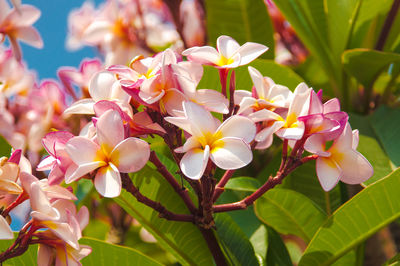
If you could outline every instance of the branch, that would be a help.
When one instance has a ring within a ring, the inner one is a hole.
[[[229,180],[233,175],[235,171],[236,170],[227,170],[222,177],[216,186],[215,189],[213,196],[213,202],[216,202],[219,197],[224,191],[224,187],[227,183]]]
[[[194,204],[189,196],[188,192],[186,188],[180,186],[180,185],[174,177],[167,169],[165,166],[159,159],[154,151],[151,151],[150,158],[149,160],[157,167],[158,172],[164,176],[164,177],[183,200],[190,212],[193,214],[197,212],[197,210]]]
[[[128,174],[123,173],[121,174],[122,186],[123,188],[134,196],[138,201],[155,210],[158,212],[160,217],[169,220],[195,223],[195,219],[193,215],[181,214],[177,214],[172,212],[168,210],[160,203],[152,200],[148,198],[142,194],[140,192],[134,185]]]
[[[294,170],[301,165],[309,161],[317,159],[319,155],[310,155],[299,160],[294,158],[295,157],[290,157],[286,166],[283,171],[279,171],[275,177],[270,176],[266,183],[253,193],[244,199],[240,201],[226,204],[214,205],[213,208],[214,213],[245,209],[249,206],[253,204],[255,200],[256,200],[269,190],[273,188],[277,185],[281,183],[284,178]]]

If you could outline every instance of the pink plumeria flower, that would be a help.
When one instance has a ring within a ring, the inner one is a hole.
[[[0,93],[4,95],[9,98],[9,97],[17,95],[26,96],[30,90],[34,87],[35,79],[35,75],[27,70],[25,66],[22,62],[16,60],[13,53],[11,49],[6,50],[0,45]]]
[[[68,32],[66,40],[66,48],[72,51],[77,50],[83,47],[85,43],[84,38],[84,34],[86,30],[93,22],[96,18],[97,13],[93,3],[85,1],[81,8],[72,10],[68,16]]]
[[[60,266],[68,266],[72,265],[77,266],[82,266],[80,260],[89,255],[92,251],[91,247],[86,245],[80,245],[78,249],[74,249],[69,245],[61,240],[58,240],[56,236],[49,231],[39,233],[39,237],[51,239],[51,241],[44,240],[39,245],[37,257],[37,261],[38,265],[52,265],[55,261],[55,265]]]
[[[43,48],[43,42],[39,34],[33,26],[32,28],[32,24],[35,23],[40,16],[41,15],[40,10],[30,5],[23,5],[19,6],[18,10],[14,8],[11,9],[6,0],[0,0],[0,42],[3,34],[8,36],[13,47],[14,53],[17,59],[20,60],[21,58],[21,51],[19,46],[17,42],[17,38],[18,39],[26,43],[38,48]]]
[[[309,98],[312,89],[308,87],[305,83],[301,83],[296,88],[287,111],[275,112],[266,109],[262,109],[253,113],[248,116],[250,118],[255,122],[263,122],[263,127],[257,134],[255,138],[256,141],[261,143],[259,147],[261,149],[269,147],[272,143],[272,136],[274,133],[283,139],[298,140],[302,138],[304,133],[305,127],[304,122],[297,119],[300,117],[308,114],[309,106]]]
[[[94,114],[94,110],[93,107],[96,102],[103,100],[113,101],[119,105],[122,109],[130,115],[132,115],[132,109],[129,104],[130,96],[121,88],[119,83],[114,74],[108,71],[100,71],[93,76],[90,81],[89,88],[89,93],[91,98],[86,99],[82,99],[74,103],[68,108],[65,110],[64,114]]]
[[[66,183],[70,183],[95,170],[98,169],[94,179],[94,184],[98,192],[105,197],[118,197],[121,191],[121,183],[120,172],[127,173],[139,171],[145,165],[148,160],[150,153],[149,145],[144,141],[133,137],[125,138],[125,132],[123,122],[118,112],[113,110],[109,110],[102,115],[96,123],[97,141],[90,140],[84,137],[75,137],[68,141],[66,145],[66,150],[72,160],[76,165],[68,168],[65,179]]]
[[[34,225],[40,228],[41,227],[47,228],[53,232],[57,237],[61,239],[75,249],[79,249],[78,238],[74,232],[72,227],[67,221],[66,223],[67,217],[62,216],[63,211],[62,206],[58,206],[61,200],[52,201],[51,203],[38,182],[34,182],[30,185],[29,196],[32,211],[30,214],[34,221]]]
[[[20,170],[18,164],[11,162],[8,161],[8,159],[9,158],[4,157],[0,158],[0,196],[3,196],[9,194],[14,194],[18,195],[18,194],[22,193],[22,189],[20,186],[17,182]]]
[[[256,132],[256,128],[253,122],[248,118],[241,116],[233,116],[224,121],[222,124],[217,120],[206,110],[202,107],[192,102],[183,102],[184,117],[166,117],[165,120],[183,129],[191,135],[183,146],[176,149],[175,151],[181,153],[185,153],[180,162],[180,167],[183,173],[189,178],[197,180],[201,178],[210,159],[219,167],[223,169],[237,169],[245,166],[251,162],[252,158],[252,152],[249,144],[254,138]]]
[[[77,85],[81,90],[84,96],[89,96],[89,86],[90,80],[94,74],[102,70],[102,62],[98,59],[83,59],[78,70],[72,67],[61,67],[58,71],[58,75],[60,80],[64,86],[66,90],[72,97],[77,98],[76,94],[73,87],[73,84]]]
[[[312,91],[310,97],[310,103],[309,114],[305,116],[299,118],[299,120],[303,121],[305,125],[305,136],[310,136],[316,134],[322,134],[325,140],[332,140],[337,138],[341,135],[348,120],[348,115],[344,112],[340,111],[340,104],[339,100],[335,98],[328,101],[322,105],[322,89],[318,93],[318,94]],[[309,140],[307,139],[304,146],[307,151],[307,149]]]
[[[248,67],[249,73],[254,85],[252,92],[241,90],[235,90],[235,101],[240,107],[237,114],[247,115],[251,113],[259,110],[266,109],[272,111],[278,108],[286,108],[289,106],[290,100],[292,97],[292,92],[286,87],[275,83],[271,78],[265,77],[256,69],[252,67]]]
[[[332,146],[326,149],[326,141],[321,134],[312,135],[309,139],[310,141],[308,147],[310,152],[312,152],[318,155],[316,162],[316,169],[317,175],[322,187],[325,191],[329,191],[337,184],[339,180],[348,184],[358,184],[363,182],[370,178],[373,174],[373,168],[366,158],[356,150],[359,138],[358,135],[358,130],[352,131],[349,123],[347,123],[342,134],[333,142]]]
[[[69,156],[65,150],[65,144],[74,136],[72,133],[65,131],[58,131],[54,132],[50,132],[42,139],[42,143],[49,155],[42,160],[37,167],[37,170],[40,171],[50,170],[48,177],[50,184],[58,184],[62,182],[64,178],[65,173],[68,167],[73,163]]]
[[[248,42],[241,46],[233,39],[231,37],[222,35],[217,40],[217,49],[209,46],[197,47],[193,47],[186,50],[182,52],[182,55],[187,56],[188,60],[200,63],[200,64],[211,65],[220,68],[228,69],[248,64],[255,59],[268,50],[268,47],[258,43]]]

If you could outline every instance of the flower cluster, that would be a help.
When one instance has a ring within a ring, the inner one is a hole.
[[[118,64],[125,64],[127,59],[139,54],[143,54],[148,55],[161,48],[170,46],[178,50],[187,45],[192,46],[204,43],[205,33],[198,5],[195,1],[187,0],[181,1],[180,6],[169,6],[162,1],[157,0],[133,1],[109,0],[96,9],[91,2],[85,2],[80,9],[71,12],[68,23],[69,32],[67,42],[67,47],[71,49],[77,49],[85,45],[98,47],[101,52],[105,55],[105,65]],[[190,20],[187,19],[190,14]]]
[[[58,265],[73,263],[79,263],[79,260],[86,256],[91,252],[91,248],[83,245],[79,245],[78,241],[82,236],[82,231],[89,221],[89,216],[88,209],[84,206],[77,212],[76,208],[72,201],[77,199],[71,190],[58,185],[51,184],[46,178],[40,180],[28,172],[24,171],[20,166],[21,150],[15,150],[9,159],[5,157],[1,158],[0,172],[1,196],[17,195],[15,199],[6,209],[2,210],[0,217],[0,235],[1,239],[13,239],[13,234],[5,218],[17,206],[29,199],[31,210],[30,219],[21,230],[13,246],[7,250],[11,253],[18,249],[26,249],[29,244],[39,243],[38,262],[39,265],[48,265],[54,262]]]
[[[316,92],[303,83],[292,89],[277,83],[253,67],[247,67],[254,86],[237,91],[235,68],[247,65],[268,50],[266,46],[250,42],[241,45],[229,36],[222,36],[217,39],[217,47],[201,46],[204,41],[204,30],[200,15],[194,8],[198,1],[181,1],[179,11],[183,14],[192,14],[195,19],[188,21],[173,12],[173,7],[156,0],[136,1],[109,0],[97,9],[88,2],[70,15],[68,45],[71,49],[90,44],[97,47],[105,54],[105,65],[99,59],[84,59],[79,69],[63,66],[58,72],[60,82],[49,80],[38,82],[22,61],[17,39],[41,47],[41,38],[32,26],[41,13],[33,7],[14,1],[15,6],[12,10],[5,0],[0,0],[0,40],[7,36],[13,48],[0,47],[0,133],[15,149],[10,158],[0,158],[0,195],[5,205],[0,213],[0,239],[12,239],[13,234],[9,226],[9,213],[17,206],[29,199],[31,212],[30,219],[21,230],[13,245],[0,255],[0,262],[22,253],[32,244],[39,244],[38,261],[40,265],[80,264],[80,260],[91,252],[90,247],[78,244],[89,218],[88,209],[83,206],[78,212],[73,202],[77,199],[70,188],[63,187],[84,178],[93,181],[95,189],[103,197],[114,198],[119,196],[123,188],[142,203],[154,209],[165,219],[193,223],[207,230],[214,226],[213,213],[246,208],[298,167],[311,160],[316,160],[316,173],[323,189],[328,192],[340,181],[350,184],[359,184],[373,175],[372,165],[356,150],[358,143],[358,130],[352,131],[347,114],[341,110],[339,100],[334,98],[323,103],[322,91]],[[258,190],[242,200],[231,204],[215,204],[235,170],[249,165],[253,159],[253,149],[264,150],[272,146],[275,140],[282,143],[282,159],[280,168]],[[153,165],[183,200],[190,214],[177,214],[140,192],[128,174],[140,171],[148,163]],[[163,140],[182,177],[182,185],[166,167],[148,142],[155,137]],[[220,73],[221,92],[215,88],[198,88],[203,76],[203,65],[213,66]],[[190,185],[199,200],[198,204],[190,197],[185,185]],[[216,179],[217,168],[226,170],[217,184]],[[42,157],[43,147],[49,156]],[[169,15],[159,10],[170,9]],[[151,56],[155,50],[165,50]],[[127,58],[132,58],[128,65]]]

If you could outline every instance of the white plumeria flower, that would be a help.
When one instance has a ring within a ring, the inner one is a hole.
[[[118,197],[121,191],[121,183],[120,172],[126,173],[135,172],[141,169],[149,159],[150,151],[148,143],[138,138],[130,137],[125,139],[123,122],[118,112],[113,110],[109,110],[102,115],[98,120],[96,124],[97,142],[81,136],[75,137],[68,141],[66,145],[66,150],[75,164],[67,169],[65,180],[67,184],[76,180],[92,171],[98,169],[94,179],[94,184],[98,192],[105,197]]]
[[[359,138],[357,130],[352,131],[349,123],[347,123],[343,132],[333,143],[331,147],[325,150],[326,141],[322,135],[316,134],[309,137],[308,144],[308,150],[318,155],[319,156],[316,161],[316,169],[317,175],[322,187],[326,191],[331,190],[338,182],[340,180],[345,183],[350,184],[359,184],[370,178],[374,173],[373,168],[366,158],[356,150]]]
[[[91,78],[89,86],[89,93],[91,98],[82,99],[74,103],[68,108],[64,112],[64,114],[95,114],[93,107],[95,103],[99,101],[104,100],[112,101],[118,104],[121,108],[125,112],[132,116],[132,110],[129,104],[130,97],[121,87],[119,83],[114,74],[108,71],[99,71]]]
[[[180,163],[180,167],[183,173],[189,178],[197,180],[201,178],[210,159],[219,167],[223,169],[237,169],[245,166],[251,162],[252,158],[252,152],[249,144],[254,138],[256,131],[255,124],[248,118],[241,116],[233,116],[226,120],[222,124],[217,120],[206,110],[202,107],[192,102],[183,102],[184,117],[166,117],[165,120],[183,129],[191,135],[183,146],[176,149],[175,151],[181,153],[185,153]]]
[[[258,70],[254,68],[249,66],[248,68],[250,76],[253,82],[254,86],[252,92],[243,90],[239,90],[235,91],[235,101],[240,107],[238,111],[238,114],[246,115],[259,110],[265,109],[273,111],[277,108],[287,108],[289,104],[289,100],[292,96],[292,92],[286,87],[275,83],[272,79],[263,76]]]
[[[239,66],[245,65],[249,63],[255,59],[268,50],[268,47],[261,44],[251,42],[247,42],[241,46],[231,37],[222,35],[217,40],[217,49],[209,46],[197,47],[193,47],[186,50],[182,52],[182,55],[187,56],[188,60],[203,64],[216,66],[218,68],[235,68]]]

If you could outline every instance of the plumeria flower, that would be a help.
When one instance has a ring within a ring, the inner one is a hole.
[[[90,80],[94,74],[102,70],[102,62],[98,59],[84,59],[81,63],[79,69],[76,69],[72,67],[61,67],[58,71],[58,75],[60,80],[64,86],[66,90],[72,97],[77,98],[76,94],[73,87],[73,84],[77,85],[81,89],[84,96],[89,97],[89,86]]]
[[[64,114],[94,114],[94,110],[93,107],[96,102],[103,100],[113,101],[119,105],[124,111],[131,115],[132,115],[132,110],[129,104],[130,96],[121,88],[119,83],[114,74],[108,71],[100,71],[93,76],[90,81],[89,88],[89,93],[92,98],[86,99],[82,99],[76,102],[64,111]]]
[[[0,92],[9,98],[9,97],[17,95],[26,96],[30,90],[34,87],[35,79],[35,75],[27,70],[25,66],[21,61],[17,61],[12,50],[7,48],[7,50],[0,46]]]
[[[121,183],[120,172],[127,173],[139,171],[145,165],[148,160],[150,153],[149,145],[144,141],[133,137],[125,138],[125,134],[123,122],[118,112],[113,110],[109,110],[102,115],[96,122],[96,130],[97,134],[96,141],[91,140],[84,137],[75,137],[68,141],[66,145],[66,150],[72,160],[76,165],[70,166],[67,170],[65,179],[66,183],[70,183],[95,170],[98,169],[94,179],[94,184],[98,192],[105,197],[116,197],[120,194],[121,188]]]
[[[272,111],[276,110],[278,108],[287,108],[290,102],[291,96],[292,98],[292,93],[287,87],[277,84],[271,79],[267,77],[263,77],[261,73],[256,69],[249,66],[248,69],[252,80],[254,85],[252,92],[247,91],[243,90],[236,90],[234,100],[240,107],[237,114],[247,115],[251,113],[259,110],[266,109]]]
[[[218,68],[223,68],[227,69],[231,68],[235,68],[239,66],[245,65],[249,63],[255,59],[268,50],[268,47],[258,43],[248,42],[241,46],[233,39],[231,37],[222,35],[217,40],[217,49],[209,46],[197,47],[193,47],[186,50],[181,53],[188,58],[188,60],[200,63],[201,64],[210,65],[214,66]]]
[[[189,178],[197,180],[201,178],[210,159],[219,167],[223,169],[237,169],[245,166],[251,162],[252,158],[252,152],[249,144],[254,138],[256,132],[256,128],[253,122],[248,118],[241,116],[233,116],[224,121],[222,124],[217,120],[206,110],[202,107],[192,102],[183,102],[184,117],[166,117],[165,120],[183,129],[191,135],[183,146],[174,150],[179,153],[185,153],[180,162],[180,167],[183,173]]]
[[[257,134],[255,138],[256,141],[261,143],[260,148],[266,148],[270,146],[272,142],[272,136],[274,133],[283,139],[298,140],[302,138],[304,133],[305,127],[304,122],[297,119],[300,117],[308,114],[309,108],[309,99],[312,89],[308,87],[305,83],[301,83],[296,88],[287,111],[282,111],[279,113],[271,111],[265,108],[250,114],[248,117],[252,119],[255,122],[263,122],[263,127]]]
[[[39,245],[38,254],[38,265],[48,265],[55,261],[57,265],[81,265],[80,260],[91,253],[91,249],[89,246],[81,245],[76,249],[71,246],[60,239],[51,231],[47,229],[47,231],[37,233],[36,236],[41,240]],[[60,200],[52,205],[60,212],[60,216],[64,218],[63,222],[69,223],[73,233],[79,241],[82,236],[82,230],[85,228],[89,221],[89,214],[88,210],[84,205],[77,213],[74,203],[64,200]]]
[[[4,157],[0,158],[0,196],[3,196],[9,194],[14,194],[18,195],[18,194],[22,193],[22,189],[20,186],[17,182],[20,170],[18,164],[11,162],[8,161],[8,159],[9,158]]]
[[[58,184],[62,182],[64,178],[65,173],[68,167],[73,163],[69,156],[65,150],[65,144],[74,136],[72,133],[65,131],[55,131],[47,134],[42,140],[43,147],[45,148],[49,155],[41,161],[37,167],[37,170],[40,171],[50,170],[48,177],[50,184]]]
[[[309,139],[308,151],[309,151],[318,155],[316,162],[316,169],[317,175],[322,187],[325,191],[329,191],[337,184],[339,180],[348,184],[358,184],[363,182],[370,178],[373,174],[373,168],[366,158],[356,150],[359,138],[358,135],[358,130],[352,131],[349,123],[347,123],[342,134],[333,143],[331,147],[326,148],[326,139],[320,134],[313,135]]]
[[[78,237],[74,234],[73,229],[70,224],[66,222],[67,218],[62,216],[63,211],[62,206],[58,204],[60,200],[58,200],[51,202],[41,188],[38,182],[34,182],[30,184],[29,197],[32,211],[30,214],[34,222],[34,225],[40,228],[41,227],[47,228],[53,232],[57,237],[61,239],[75,249],[79,249]]]
[[[38,233],[39,238],[41,237],[45,239],[52,239],[50,240],[45,240],[40,243],[38,248],[37,261],[38,265],[53,265],[54,262],[58,266],[67,266],[72,265],[81,266],[80,260],[89,255],[92,250],[90,246],[84,245],[79,245],[79,249],[75,249],[63,241],[57,238],[57,236],[50,231],[46,231]]]
[[[18,7],[18,11],[16,8],[11,9],[6,0],[0,0],[0,42],[4,38],[4,34],[8,36],[11,44],[12,44],[15,56],[19,61],[21,58],[21,51],[19,46],[16,39],[18,39],[26,43],[38,48],[43,48],[43,42],[39,34],[33,26],[32,28],[32,24],[35,23],[40,16],[41,15],[40,10],[30,5],[22,5]]]
[[[341,134],[348,120],[348,115],[344,112],[340,111],[340,104],[339,100],[335,98],[330,100],[323,104],[322,103],[322,89],[318,93],[318,94],[312,91],[310,97],[310,103],[309,114],[305,116],[299,118],[299,120],[304,122],[305,126],[305,136],[310,136],[316,134],[323,134],[324,140],[332,140],[338,138]],[[304,146],[307,151],[308,144],[308,139],[307,139]]]

